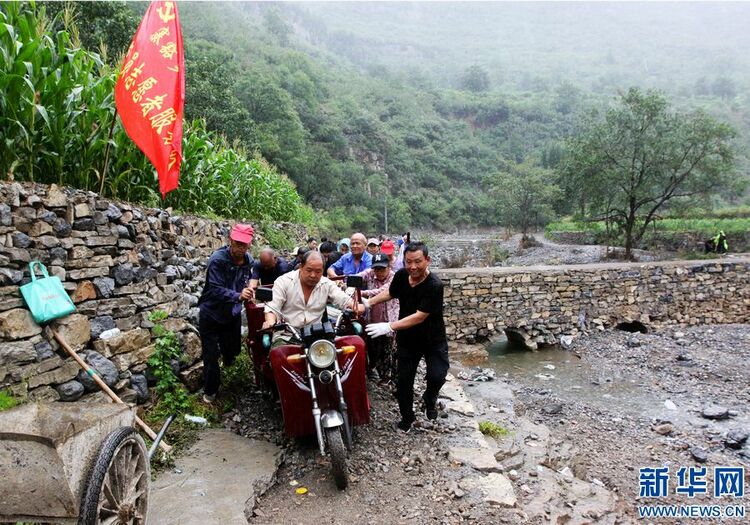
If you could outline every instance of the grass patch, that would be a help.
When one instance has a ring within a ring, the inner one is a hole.
[[[244,342],[241,351],[231,366],[223,370],[222,379],[222,389],[225,394],[232,396],[242,394],[248,387],[253,377],[253,365],[251,357]]]
[[[681,251],[676,254],[676,258],[682,260],[709,260],[718,259],[722,258],[722,255],[712,252],[708,253],[696,251]]]
[[[648,226],[647,233],[655,231],[660,232],[686,232],[697,233],[712,236],[721,230],[728,234],[744,233],[750,229],[750,218],[740,217],[738,218],[681,218],[661,219]],[[604,222],[559,221],[549,224],[546,228],[546,233],[559,232],[577,232],[602,233],[606,231]]]
[[[481,421],[479,424],[479,429],[482,434],[494,438],[499,438],[507,436],[509,433],[509,431],[503,427],[493,422],[489,421]]]
[[[22,402],[14,396],[10,390],[2,390],[0,393],[0,411],[8,410],[20,404]]]
[[[598,233],[605,232],[605,227],[604,222],[593,222],[571,221],[559,221],[550,223],[546,226],[545,231],[548,234],[555,232],[583,232]]]

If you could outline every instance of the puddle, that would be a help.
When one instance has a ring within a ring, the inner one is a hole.
[[[641,417],[656,418],[673,421],[688,418],[687,406],[671,409],[664,405],[668,397],[660,398],[643,384],[644,379],[633,376],[618,368],[607,367],[605,363],[592,364],[558,347],[550,347],[531,352],[504,339],[488,346],[489,359],[485,365],[494,369],[499,377],[506,376],[514,382],[532,388],[549,391],[551,395],[569,403],[578,402],[613,413],[618,413]]]

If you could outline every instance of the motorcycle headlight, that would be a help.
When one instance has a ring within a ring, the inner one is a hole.
[[[322,339],[324,340],[317,340],[311,344],[308,351],[310,363],[317,368],[326,368],[333,364],[336,357],[336,348],[332,342]]]

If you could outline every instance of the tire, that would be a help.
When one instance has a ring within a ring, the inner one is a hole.
[[[132,525],[144,525],[147,519],[150,478],[150,468],[146,446],[141,436],[131,427],[120,427],[109,434],[102,444],[98,455],[89,474],[81,504],[79,525],[127,524]]]
[[[325,435],[331,460],[331,464],[332,472],[336,486],[340,490],[346,489],[348,485],[348,471],[346,457],[346,450],[343,443],[341,427],[325,428]]]

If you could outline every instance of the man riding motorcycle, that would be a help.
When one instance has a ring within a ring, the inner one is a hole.
[[[272,381],[278,393],[284,421],[285,433],[289,436],[316,435],[321,454],[330,457],[331,470],[336,486],[342,490],[348,485],[347,452],[353,445],[352,427],[369,423],[370,405],[365,384],[365,342],[357,335],[345,335],[338,332],[341,320],[347,318],[343,310],[349,307],[358,312],[364,312],[365,306],[354,301],[332,281],[323,277],[324,261],[319,251],[309,251],[302,256],[300,269],[281,276],[274,283],[271,301],[266,304],[264,329],[272,328],[279,321],[283,321],[283,331],[277,331],[266,364],[259,367],[267,373],[271,371]],[[343,311],[335,323],[328,322],[326,311],[328,301]],[[256,297],[268,295],[260,288]],[[268,342],[264,340],[262,348],[268,348]],[[288,339],[277,335],[288,334]]]
[[[263,329],[267,329],[275,325],[279,320],[273,310],[279,311],[284,317],[285,322],[298,329],[306,325],[321,321],[326,311],[326,305],[330,302],[339,309],[343,310],[350,307],[360,313],[364,313],[366,307],[361,304],[355,304],[351,297],[339,288],[334,282],[323,276],[324,262],[319,251],[309,251],[303,255],[299,269],[280,276],[275,282],[273,288],[273,300],[267,304],[271,307],[266,310]]]

